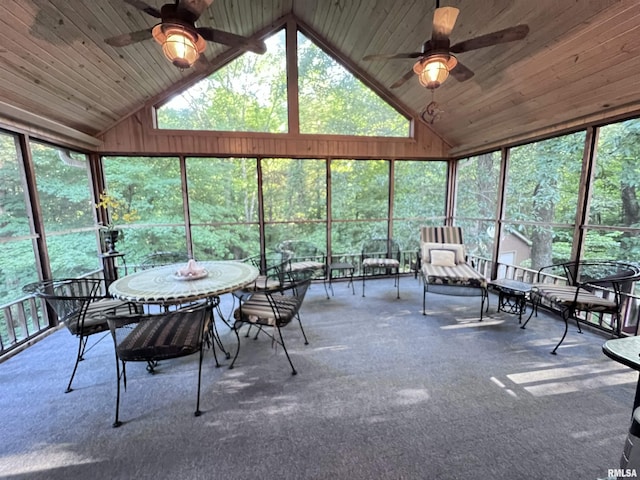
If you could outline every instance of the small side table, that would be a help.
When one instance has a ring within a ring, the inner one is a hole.
[[[353,278],[355,267],[353,264],[344,262],[335,262],[329,264],[328,269],[329,284],[333,297],[334,293],[332,282],[333,278],[333,271],[343,272],[342,276],[345,276],[345,272],[348,272],[349,279],[349,283],[347,286],[351,283],[352,290],[352,294],[355,295],[355,291],[353,282]]]
[[[118,279],[118,270],[119,266],[117,262],[121,262],[124,270],[124,274],[127,275],[127,268],[125,258],[125,253],[115,252],[117,253],[103,253],[99,254],[99,258],[102,260],[104,277],[107,290],[112,282]]]
[[[531,285],[527,283],[515,280],[507,279],[502,278],[489,283],[490,287],[494,290],[498,292],[499,298],[497,312],[503,311],[510,314],[517,314],[519,317],[519,323],[521,323],[522,315],[526,309],[526,304],[527,298],[531,289]]]

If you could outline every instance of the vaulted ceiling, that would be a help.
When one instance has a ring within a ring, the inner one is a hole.
[[[459,54],[457,58],[476,74],[462,84],[451,77],[435,92],[435,99],[445,113],[430,127],[452,147],[451,155],[467,154],[618,117],[640,114],[640,3],[635,0],[442,0],[440,6],[454,6],[461,10],[451,36],[451,44],[519,24],[527,24],[531,30],[526,39]],[[126,117],[203,75],[203,70],[179,70],[169,63],[153,39],[119,48],[105,44],[104,38],[151,27],[157,20],[121,0],[5,0],[0,3],[0,118],[35,124],[46,129],[71,129],[91,137],[106,131]],[[420,86],[415,77],[396,89],[389,87],[413,66],[411,58],[364,62],[365,55],[420,51],[421,46],[431,35],[434,0],[215,0],[199,19],[198,26],[208,26],[246,36],[264,36],[290,15],[318,37],[344,64],[418,119],[426,104],[432,100],[431,92]],[[212,67],[238,53],[220,44],[208,43],[205,54]],[[164,0],[145,0],[158,9]]]

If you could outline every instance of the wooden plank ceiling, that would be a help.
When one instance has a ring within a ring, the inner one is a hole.
[[[453,43],[522,23],[530,26],[530,34],[525,40],[459,54],[457,58],[476,74],[463,84],[450,77],[433,95],[444,112],[431,128],[452,146],[451,155],[466,154],[578,126],[640,111],[640,3],[635,0],[476,0],[441,0],[441,6],[455,6],[461,11],[450,38]],[[119,0],[3,0],[0,4],[0,117],[56,123],[94,137],[150,102],[157,101],[203,72],[181,71],[168,63],[153,39],[118,49],[103,43],[107,37],[151,27],[157,20]],[[413,60],[362,61],[364,55],[419,51],[423,42],[431,37],[434,0],[215,0],[198,21],[198,26],[208,26],[247,36],[266,31],[290,14],[317,35],[347,63],[385,89],[385,94],[410,108],[416,118],[432,97],[431,92],[420,86],[414,77],[397,89],[388,88],[412,66]],[[220,44],[208,43],[206,56],[214,65],[233,53]],[[146,0],[159,9],[163,0]]]

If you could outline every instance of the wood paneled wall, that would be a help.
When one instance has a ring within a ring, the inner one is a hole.
[[[268,156],[293,158],[316,157],[379,158],[440,159],[448,157],[450,146],[434,133],[426,124],[415,122],[413,138],[347,137],[331,135],[278,134],[256,133],[160,130],[153,128],[152,108],[145,108],[126,119],[99,137],[103,142],[101,154],[166,155],[247,156]]]

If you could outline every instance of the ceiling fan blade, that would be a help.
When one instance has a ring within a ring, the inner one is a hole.
[[[127,33],[109,38],[105,39],[106,43],[112,46],[118,47],[122,47],[152,38],[152,30],[150,27],[149,29],[132,32]]]
[[[196,28],[197,31],[205,40],[239,48],[244,50],[248,50],[257,54],[262,54],[266,52],[266,46],[263,41],[251,39],[246,37],[215,29],[206,27]]]
[[[403,76],[391,85],[390,88],[393,89],[397,88],[401,86],[413,77],[415,76],[413,69],[408,70]]]
[[[196,19],[212,4],[213,0],[179,0],[177,7],[177,11],[187,11],[194,15]]]
[[[452,7],[441,7],[434,10],[433,23],[432,40],[438,41],[439,40],[444,40],[448,39],[453,29],[459,13],[459,9]]]
[[[145,2],[141,0],[123,0],[128,4],[156,18],[161,18],[161,14],[159,10],[149,5]]]
[[[393,59],[416,58],[420,57],[424,55],[422,52],[413,52],[409,53],[387,54],[378,54],[368,55],[362,58],[365,61],[376,60]]]
[[[475,73],[461,63],[459,61],[456,66],[450,71],[450,75],[460,82],[466,81],[474,76]]]
[[[449,49],[453,53],[460,53],[495,45],[520,40],[525,38],[529,32],[529,26],[524,24],[508,28],[498,31],[477,37],[455,44]]]

